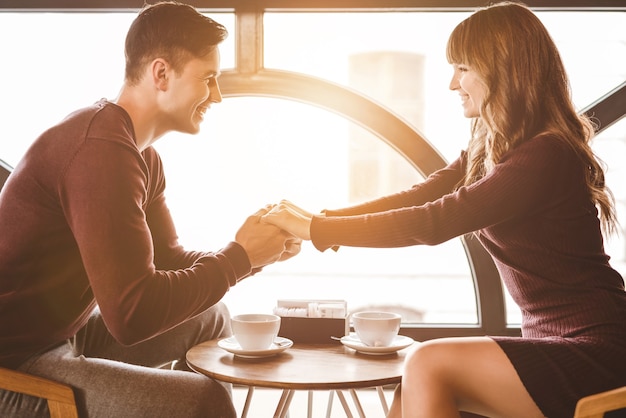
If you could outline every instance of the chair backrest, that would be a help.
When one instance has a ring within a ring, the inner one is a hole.
[[[0,158],[0,188],[1,190],[3,186],[6,181],[12,170],[12,167],[2,160]]]

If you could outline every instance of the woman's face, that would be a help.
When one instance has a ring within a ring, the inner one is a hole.
[[[464,116],[468,118],[478,117],[480,114],[480,110],[487,93],[487,89],[485,84],[476,71],[469,66],[464,64],[453,64],[454,73],[449,88],[459,93],[464,111]]]

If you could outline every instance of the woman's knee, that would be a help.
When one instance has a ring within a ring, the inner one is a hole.
[[[461,346],[448,339],[436,339],[420,343],[407,355],[404,366],[404,377],[403,382],[411,382],[415,384],[422,382],[429,385],[436,383],[443,384],[447,381],[454,380],[457,368],[464,363]]]
[[[405,363],[405,369],[412,369],[427,370],[438,367],[441,362],[444,358],[443,348],[438,340],[430,340],[418,344],[407,356]]]

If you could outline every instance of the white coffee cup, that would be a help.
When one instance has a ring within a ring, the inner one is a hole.
[[[269,349],[277,336],[279,331],[281,320],[279,316],[271,314],[241,314],[231,317],[231,324],[234,336],[242,349],[252,351]]]
[[[363,311],[352,314],[352,319],[355,331],[360,341],[368,346],[375,347],[387,347],[392,344],[399,331],[401,323],[401,315],[396,313],[379,311]]]

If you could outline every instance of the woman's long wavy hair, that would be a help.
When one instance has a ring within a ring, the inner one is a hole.
[[[525,5],[511,2],[502,2],[477,11],[457,26],[450,36],[447,47],[447,58],[450,63],[469,65],[480,75],[487,88],[487,93],[480,110],[480,116],[472,121],[472,135],[468,148],[468,166],[464,182],[466,186],[481,178],[500,161],[503,154],[539,134],[546,133],[553,135],[568,143],[576,152],[587,167],[586,183],[592,200],[599,210],[603,229],[609,233],[614,232],[617,224],[613,197],[605,182],[603,167],[592,151],[589,143],[594,134],[594,126],[586,116],[578,115],[572,102],[569,81],[557,48],[543,24]]]

